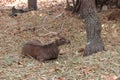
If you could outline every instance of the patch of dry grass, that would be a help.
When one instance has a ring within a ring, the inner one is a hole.
[[[85,25],[83,24],[82,20],[79,19],[73,16],[67,16],[66,13],[62,16],[57,18],[54,17],[61,13],[55,13],[55,12],[51,15],[46,15],[48,14],[44,11],[30,12],[22,14],[18,14],[18,16],[12,18],[7,15],[10,11],[2,11],[0,17],[0,68],[0,80],[88,80],[92,79],[97,80],[107,80],[108,76],[110,75],[114,75],[119,76],[120,72],[120,41],[119,37],[120,33],[120,21],[107,21],[102,20],[104,16],[101,16],[101,21],[103,25],[103,28],[102,35],[107,51],[99,52],[98,54],[94,54],[90,56],[86,57],[82,57],[83,52],[80,52],[81,49],[84,48],[86,41]],[[51,36],[39,37],[35,35],[34,31],[31,30],[23,31],[27,29],[31,29],[36,26],[37,26],[37,34],[40,35],[44,34],[48,31],[46,31],[41,28],[42,22],[45,16],[49,17],[45,20],[44,27],[50,31],[59,31],[61,27],[61,26],[64,22],[63,29],[61,35],[66,37],[66,38],[70,39],[71,43],[71,45],[67,45],[60,47],[61,51],[61,56],[60,54],[57,60],[49,61],[44,63],[42,62],[38,62],[37,60],[31,59],[27,57],[26,58],[22,58],[20,53],[21,51],[22,46],[26,41],[34,39],[38,39],[42,42],[45,43],[53,39],[54,37],[55,36]]]

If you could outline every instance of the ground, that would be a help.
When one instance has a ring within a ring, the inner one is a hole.
[[[69,12],[59,8],[54,10],[55,9],[33,11],[21,14],[17,14],[19,15],[15,17],[11,17],[7,15],[12,11],[10,10],[0,10],[0,66],[0,80],[108,80],[108,77],[113,76],[120,76],[120,35],[120,20],[109,20],[108,22],[108,18],[109,14],[114,10],[110,10],[104,11],[99,13],[100,21],[101,21],[103,30],[101,35],[105,45],[105,51],[97,53],[87,57],[83,57],[85,44],[86,44],[86,36],[84,20],[81,20],[78,15],[74,15]],[[32,58],[28,58],[28,57],[23,58],[21,54],[21,49],[23,45],[26,42],[30,40],[37,39],[41,41],[44,44],[54,39],[56,36],[51,34],[46,36],[42,36],[45,34],[52,31],[55,32],[59,32],[60,30],[60,35],[65,37],[71,41],[71,44],[60,47],[60,54],[58,58],[58,59],[50,61],[44,62],[40,62]],[[48,30],[44,30],[45,27]],[[35,31],[32,29],[36,29]]]

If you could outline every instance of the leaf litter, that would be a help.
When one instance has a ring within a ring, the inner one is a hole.
[[[0,48],[0,79],[3,80],[109,80],[107,79],[112,78],[115,76],[120,76],[120,41],[119,37],[120,33],[120,21],[109,21],[107,20],[107,16],[111,11],[104,12],[99,13],[99,15],[101,22],[103,26],[102,35],[103,39],[106,49],[106,51],[100,52],[87,57],[83,57],[82,54],[84,54],[84,49],[86,42],[86,37],[85,26],[82,20],[78,18],[74,15],[66,15],[72,13],[65,11],[63,13],[59,11],[55,12],[55,11],[50,15],[48,14],[46,10],[41,10],[20,14],[19,13],[17,17],[10,17],[7,15],[10,11],[3,10],[0,17]],[[60,47],[60,54],[58,58],[58,59],[46,62],[40,62],[32,58],[27,58],[29,57],[22,58],[21,54],[21,49],[24,43],[28,41],[28,40],[37,39],[44,43],[48,42],[54,39],[56,37],[53,35],[49,35],[41,37],[40,35],[46,34],[49,31],[55,32],[59,31],[60,30],[63,23],[64,23],[62,31],[60,34],[61,35],[67,38],[71,41],[71,44]],[[47,16],[48,16],[46,20],[45,20],[43,25],[43,19]],[[48,31],[47,31],[43,29],[43,27],[48,30]]]

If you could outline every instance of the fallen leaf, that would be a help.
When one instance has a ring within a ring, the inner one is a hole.
[[[116,80],[117,76],[113,75],[112,75],[108,77],[108,80]]]

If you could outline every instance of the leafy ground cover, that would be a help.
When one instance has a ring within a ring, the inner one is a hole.
[[[81,20],[78,16],[74,15],[67,11],[64,11],[61,7],[57,7],[57,9],[48,9],[44,10],[32,11],[27,13],[19,14],[15,17],[11,17],[7,15],[12,11],[8,10],[1,10],[0,13],[0,66],[0,80],[108,80],[109,77],[114,76],[120,76],[120,20],[116,20],[108,21],[108,17],[109,15],[113,10],[104,11],[100,13],[99,14],[103,29],[102,32],[102,36],[106,49],[106,51],[100,52],[96,54],[87,57],[83,57],[84,49],[86,42],[86,36],[84,20]],[[24,58],[21,57],[21,49],[24,43],[28,41],[33,39],[37,39],[41,41],[43,44],[52,40],[57,36],[52,35],[44,36],[42,36],[50,31],[57,32],[59,32],[61,29],[62,26],[62,30],[60,34],[61,35],[67,38],[71,41],[71,44],[60,47],[60,54],[57,60],[49,61],[44,63],[28,57]],[[48,30],[44,30],[42,27],[46,28]]]

